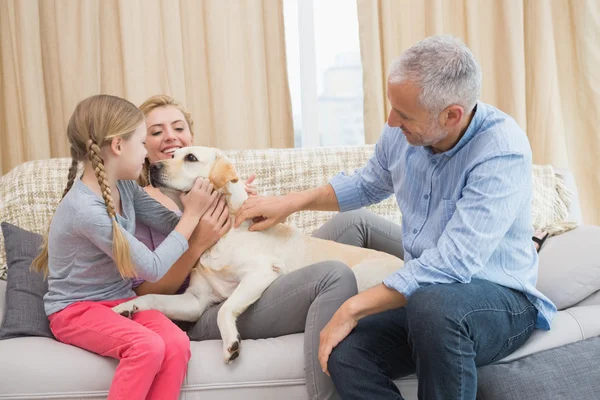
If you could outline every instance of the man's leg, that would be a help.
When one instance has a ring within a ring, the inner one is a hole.
[[[504,357],[518,348],[527,340],[534,328],[537,311],[523,294],[482,280],[475,280],[468,284],[447,284],[431,285],[417,291],[410,297],[407,307],[367,317],[360,321],[354,331],[332,351],[328,367],[337,390],[344,399],[360,399],[369,394],[372,399],[402,399],[392,380],[416,371],[419,378],[419,398],[424,400],[435,399],[475,399],[477,383],[476,367]]]
[[[355,328],[338,346],[333,349],[328,362],[328,370],[338,393],[343,400],[350,399],[356,400],[369,399],[402,399],[399,391],[391,379],[415,373],[415,364],[412,357],[412,351],[408,344],[408,332],[406,328],[406,308],[403,307],[372,315],[360,320]]]
[[[372,249],[392,254],[404,260],[404,253],[402,239],[402,229],[400,225],[390,221],[365,209],[354,210],[356,211],[342,212],[335,215],[326,223],[314,232],[312,236],[354,246]]]
[[[468,284],[443,284],[427,286],[414,293],[409,300],[407,307],[407,325],[409,333],[408,342],[413,351],[419,383],[419,399],[475,399],[477,388],[477,367],[491,363],[508,355],[525,343],[532,333],[537,316],[537,310],[522,293],[482,280],[474,280]]]

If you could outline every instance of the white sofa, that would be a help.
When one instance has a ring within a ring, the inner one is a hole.
[[[288,336],[243,342],[244,350],[239,359],[229,365],[223,364],[220,341],[192,342],[192,354],[186,380],[181,393],[181,399],[225,399],[229,400],[274,399],[307,399],[303,366],[303,334],[293,334]],[[0,341],[0,399],[102,399],[106,396],[117,361],[42,337],[26,337]],[[258,176],[257,183],[263,193],[280,193],[308,188],[323,183],[340,170],[350,171],[364,164],[373,151],[372,146],[338,148],[229,151],[243,177],[254,171]],[[46,222],[54,210],[62,192],[70,163],[69,159],[53,159],[25,163],[0,178],[0,221],[5,221],[41,234]],[[499,363],[507,362],[546,349],[600,334],[600,300],[591,305],[574,307],[558,312],[550,332],[535,331],[526,345]],[[330,217],[331,213],[300,213],[290,218],[289,222],[309,233]],[[376,212],[399,222],[401,217],[394,202],[391,198],[371,208]],[[416,399],[417,382],[415,376],[396,380],[405,399]],[[568,219],[577,221],[581,219],[576,195]],[[3,313],[6,282],[0,279],[0,314]],[[3,243],[0,236],[0,274],[6,266]]]

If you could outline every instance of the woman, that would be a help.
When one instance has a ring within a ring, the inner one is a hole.
[[[304,332],[305,370],[308,392],[311,399],[331,399],[335,393],[332,382],[320,369],[317,357],[320,332],[343,302],[357,293],[355,276],[348,267],[336,260],[312,265],[282,276],[269,286],[258,301],[249,307],[237,320],[238,329],[243,339],[254,339],[274,337],[295,333]],[[179,148],[192,145],[193,137],[193,122],[191,116],[179,102],[166,95],[152,96],[139,107],[146,116],[147,131],[146,146],[148,153],[147,164],[170,158],[173,151]],[[224,199],[218,199],[202,218],[189,241],[189,248],[162,279],[155,283],[134,280],[134,290],[138,295],[150,293],[172,294],[184,291],[187,286],[190,272],[202,253],[228,231],[230,224]],[[220,305],[215,305],[205,311],[200,320],[188,329],[188,336],[193,340],[221,339],[217,324],[217,315]],[[136,229],[136,236],[150,248],[155,250],[165,236],[141,224]],[[171,210],[177,211],[177,206],[157,189],[148,185],[146,168],[139,181],[148,194]],[[253,192],[251,185],[247,190]]]

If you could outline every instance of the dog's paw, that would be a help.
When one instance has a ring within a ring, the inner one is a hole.
[[[239,334],[238,334],[236,340],[231,342],[227,346],[224,341],[224,359],[227,364],[231,363],[233,361],[239,357],[240,350],[241,338]]]
[[[138,311],[139,309],[136,305],[132,303],[126,302],[112,308],[113,311],[127,318],[132,318],[134,313]]]

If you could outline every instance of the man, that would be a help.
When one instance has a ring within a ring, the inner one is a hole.
[[[330,374],[343,399],[402,399],[392,379],[417,372],[419,399],[476,399],[477,367],[507,356],[526,341],[534,328],[549,329],[556,307],[535,288],[538,260],[531,238],[532,156],[527,137],[512,118],[491,106],[480,102],[481,70],[471,51],[457,39],[443,36],[427,38],[406,51],[390,67],[387,84],[387,93],[392,110],[370,161],[353,175],[338,174],[325,186],[280,197],[255,197],[246,202],[236,220],[236,225],[248,218],[261,217],[251,228],[259,230],[282,221],[291,213],[301,210],[352,210],[376,203],[394,193],[403,216],[402,233],[405,265],[382,283],[347,300],[336,313],[321,334],[319,357],[323,370]]]

